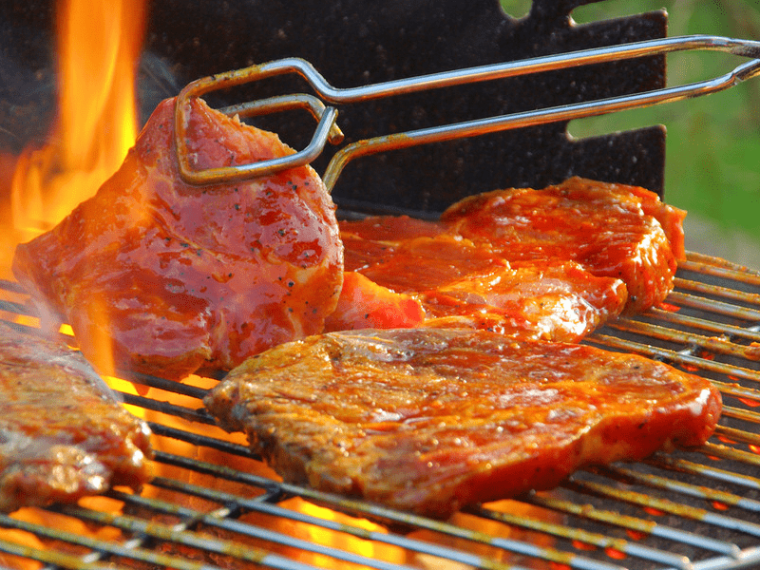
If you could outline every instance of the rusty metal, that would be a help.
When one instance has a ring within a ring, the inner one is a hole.
[[[175,146],[180,175],[187,183],[199,185],[231,182],[267,175],[313,162],[324,150],[326,143],[342,140],[336,133],[337,107],[312,105],[311,111],[318,124],[310,143],[303,149],[293,154],[264,161],[197,170],[193,168],[187,146],[187,129],[189,122],[189,101],[212,92],[285,74],[296,74],[304,78],[317,95],[329,104],[348,104],[450,87],[597,64],[690,50],[711,50],[751,58],[723,76],[714,79],[607,99],[575,103],[384,135],[356,141],[343,148],[332,158],[323,175],[326,189],[331,192],[346,164],[353,159],[368,155],[433,143],[467,138],[519,128],[531,127],[687,99],[722,91],[760,74],[760,42],[702,35],[666,38],[482,66],[344,89],[333,87],[306,59],[288,58],[255,65],[202,78],[188,84],[177,97],[174,116]],[[251,112],[260,115],[290,107],[302,101],[303,95],[297,94],[291,99],[285,96],[235,106],[231,113]]]

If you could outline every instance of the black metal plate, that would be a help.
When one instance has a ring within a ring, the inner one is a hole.
[[[571,9],[590,0],[535,0],[530,15],[517,21],[504,13],[496,0],[358,0],[320,1],[227,0],[223,2],[176,0],[151,0],[145,52],[172,74],[161,90],[145,90],[149,107],[194,78],[288,56],[308,58],[333,86],[348,87],[471,66],[666,36],[667,17],[663,11],[580,26],[571,24]],[[437,212],[464,195],[510,186],[544,186],[574,175],[640,185],[661,193],[664,185],[665,133],[661,126],[580,141],[569,140],[564,122],[363,158],[347,165],[333,193],[339,205],[363,209],[400,208],[421,214]],[[665,85],[665,58],[650,58],[498,81],[348,106],[340,110],[339,122],[348,142],[400,131],[653,89]],[[4,9],[11,20],[0,40],[18,43],[29,34],[18,30],[37,27],[49,35],[51,14],[50,0],[14,0]],[[268,117],[256,124],[275,131],[296,148],[305,146],[313,130],[313,121],[299,112]],[[300,78],[290,76],[269,80],[214,99],[213,103],[221,104],[305,90]],[[313,165],[322,173],[334,150],[329,148]],[[6,85],[5,99],[19,99]],[[143,82],[156,81],[151,73],[142,73]],[[9,51],[29,55],[17,47]],[[28,83],[18,85],[28,92]]]
[[[274,2],[267,0],[238,0],[221,3],[188,3],[184,0],[153,0],[147,46],[172,62],[186,79],[288,56],[308,58],[334,86],[347,87],[465,67],[666,36],[666,15],[660,12],[580,26],[572,26],[569,14],[574,7],[587,1],[536,0],[528,17],[517,21],[504,13],[496,0],[400,0],[380,2],[365,0]],[[418,211],[438,211],[463,195],[510,186],[543,186],[575,175],[640,185],[662,192],[664,175],[664,130],[659,127],[575,142],[567,138],[565,123],[366,157],[348,165],[334,189],[338,203],[391,206]],[[660,56],[641,60],[487,83],[340,108],[339,124],[346,134],[346,142],[405,130],[652,89],[665,84],[665,61]],[[314,124],[300,113],[282,124],[282,117],[262,125],[279,131],[299,148],[304,147]],[[305,89],[301,79],[279,78],[234,93],[233,101]],[[314,164],[322,172],[332,152],[328,151]]]

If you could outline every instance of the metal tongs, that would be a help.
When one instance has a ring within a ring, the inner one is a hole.
[[[693,35],[646,41],[456,70],[359,87],[341,89],[331,86],[308,61],[298,58],[286,58],[202,78],[187,85],[177,97],[174,117],[177,155],[180,175],[188,184],[199,185],[237,181],[266,175],[310,163],[322,153],[327,141],[336,145],[342,143],[343,135],[336,123],[338,112],[334,106],[327,106],[316,96],[302,93],[278,96],[219,109],[227,115],[254,116],[295,108],[307,109],[318,123],[310,143],[302,150],[284,157],[252,163],[199,170],[191,168],[187,150],[186,135],[190,99],[217,90],[288,73],[300,74],[324,101],[330,104],[350,103],[446,87],[594,64],[690,50],[716,51],[752,58],[721,77],[693,83],[611,98],[551,107],[364,139],[348,144],[333,156],[322,177],[327,191],[331,192],[341,172],[349,161],[361,156],[436,142],[446,141],[501,131],[593,116],[687,99],[722,91],[760,74],[760,42],[705,35]]]

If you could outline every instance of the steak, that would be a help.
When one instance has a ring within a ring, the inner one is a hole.
[[[128,412],[115,398],[111,391],[80,354],[64,345],[35,336],[19,333],[7,326],[0,326],[0,495],[0,511],[9,512],[24,506],[37,506],[57,502],[72,502],[83,496],[101,494],[113,485],[126,485],[137,489],[150,479],[150,431],[146,423]]]
[[[621,312],[638,313],[664,300],[672,289],[678,259],[684,259],[683,211],[662,203],[655,193],[636,187],[572,178],[562,184],[541,190],[525,189],[500,190],[468,197],[448,208],[438,221],[415,220],[406,216],[375,216],[339,223],[345,249],[344,266],[348,275],[336,310],[326,321],[326,331],[368,328],[393,328],[413,326],[472,327],[499,332],[514,339],[576,342]]]
[[[655,451],[702,445],[713,432],[721,409],[721,396],[707,380],[636,355],[612,353],[588,346],[536,341],[512,341],[488,330],[414,328],[390,330],[334,332],[284,344],[245,361],[208,394],[204,403],[225,430],[246,432],[252,450],[260,455],[286,480],[441,519],[472,503],[514,497],[533,489],[551,489],[579,467],[642,459]]]
[[[573,261],[595,275],[622,279],[627,288],[628,298],[626,312],[642,312],[664,300],[672,289],[678,260],[685,259],[683,224],[685,212],[661,202],[656,194],[640,187],[600,182],[574,177],[559,185],[537,190],[527,188],[500,190],[469,197],[451,206],[440,216],[443,222],[452,226],[457,234],[494,249],[511,261],[550,263]]]
[[[118,172],[51,231],[17,247],[13,265],[14,274],[56,329],[59,322],[69,323],[85,356],[100,369],[113,373],[103,355],[114,353],[115,365],[176,380],[200,368],[228,369],[270,346],[323,331],[324,318],[335,308],[343,279],[343,254],[333,203],[314,169],[305,166],[244,182],[193,187],[180,179],[174,148],[174,99],[161,103],[146,124]],[[209,108],[202,100],[190,100],[187,147],[195,169],[250,163],[293,153],[276,135],[250,127]]]

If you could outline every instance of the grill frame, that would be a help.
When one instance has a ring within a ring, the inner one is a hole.
[[[760,466],[760,410],[760,328],[760,272],[721,259],[690,252],[676,274],[675,289],[663,305],[642,315],[617,319],[584,341],[612,351],[636,352],[710,378],[723,394],[725,409],[715,434],[700,450],[658,454],[645,461],[579,471],[555,491],[532,494],[517,501],[476,506],[444,523],[281,482],[273,474],[243,472],[234,463],[256,461],[243,442],[217,429],[200,401],[208,388],[144,375],[122,375],[152,394],[121,393],[126,405],[156,414],[149,422],[157,444],[156,463],[183,475],[161,474],[139,495],[118,487],[107,494],[104,508],[87,498],[74,505],[25,510],[0,517],[0,528],[18,532],[0,534],[0,552],[20,556],[9,560],[38,561],[42,568],[168,567],[191,570],[253,566],[272,568],[361,567],[387,569],[440,567],[581,569],[585,570],[646,569],[738,569],[760,564],[760,479],[751,474]],[[35,321],[22,290],[12,281],[0,281],[0,316],[19,330],[35,334]],[[17,537],[34,535],[40,544],[35,549]],[[193,457],[192,449],[208,451],[213,457]],[[60,530],[67,521],[84,531]],[[185,446],[184,451],[165,450],[178,442]],[[231,488],[224,491],[214,488],[224,479]]]

